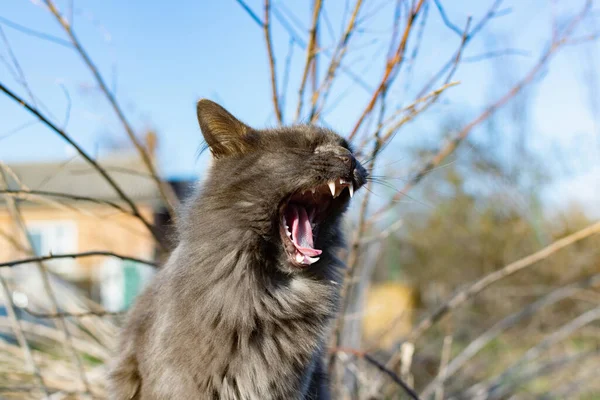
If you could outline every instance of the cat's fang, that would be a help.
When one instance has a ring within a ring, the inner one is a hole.
[[[348,187],[350,198],[352,198],[354,193],[354,186],[352,182]]]
[[[334,181],[330,181],[328,184],[329,187],[332,195],[335,199],[336,195],[336,183]]]
[[[306,259],[310,265],[311,264],[312,264],[316,262],[321,258],[319,257],[308,257],[307,255]]]
[[[298,263],[302,263],[303,262],[305,257],[304,254],[300,253],[297,253],[295,258]]]

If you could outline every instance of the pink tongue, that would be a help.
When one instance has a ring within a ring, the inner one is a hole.
[[[305,256],[312,257],[320,255],[322,251],[314,248],[312,229],[310,221],[306,211],[304,207],[293,205],[289,205],[289,220],[291,223],[291,228],[292,240],[297,250]]]

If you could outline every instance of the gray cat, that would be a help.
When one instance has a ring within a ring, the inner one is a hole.
[[[336,315],[342,266],[336,255],[343,242],[338,225],[353,193],[365,183],[367,173],[354,156],[347,141],[330,130],[305,125],[265,130],[255,130],[241,122],[220,106],[208,100],[201,100],[197,106],[199,124],[214,161],[205,184],[186,206],[178,224],[178,244],[165,265],[133,307],[121,335],[119,354],[109,373],[110,399],[233,399],[256,400],[283,399],[330,399],[323,359],[330,323]]]

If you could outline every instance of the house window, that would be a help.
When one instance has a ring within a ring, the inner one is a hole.
[[[77,252],[77,226],[75,222],[71,221],[36,221],[27,223],[28,234],[34,251],[37,256],[46,256],[50,254],[60,254]],[[72,274],[76,272],[76,264],[74,260],[70,259],[59,259],[46,262],[52,271],[61,274]]]

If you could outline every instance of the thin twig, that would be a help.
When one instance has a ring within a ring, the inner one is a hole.
[[[52,0],[43,0],[69,37],[73,45],[92,73],[101,90],[111,105],[118,118],[122,124],[130,140],[138,152],[142,160],[156,184],[159,190],[161,196],[173,221],[177,219],[176,207],[179,201],[173,190],[167,183],[162,181],[159,177],[153,161],[145,146],[140,142],[130,124],[127,120],[123,111],[119,105],[114,95],[108,87],[98,69],[88,54],[79,41],[68,21],[62,15]]]
[[[12,99],[38,118],[42,122],[66,141],[94,168],[98,171],[98,172],[116,192],[122,200],[126,202],[131,209],[133,215],[142,222],[154,237],[158,245],[163,248],[165,247],[160,236],[153,226],[144,218],[137,206],[125,193],[121,188],[106,171],[71,138],[66,132],[59,128],[35,108],[29,104],[1,83],[0,84],[0,90],[6,94]]]
[[[497,12],[498,7],[500,6],[503,0],[495,0],[491,7],[490,7],[486,13],[473,29],[466,36],[461,39],[461,42],[457,50],[432,78],[424,85],[417,95],[419,97],[432,90],[431,89],[436,83],[445,73],[449,68],[455,68],[457,58],[459,58],[461,53],[465,50],[467,46],[471,41],[485,26]],[[448,81],[452,78],[450,73],[445,80]]]
[[[462,36],[462,32],[460,28],[459,28],[449,20],[440,2],[440,0],[434,0],[434,2],[436,6],[445,25],[457,34],[457,35]]]
[[[441,95],[448,89],[461,83],[457,81],[453,81],[445,84],[439,88],[417,99],[412,103],[396,112],[384,121],[378,124],[377,130],[380,130],[384,127],[392,122],[398,115],[407,114],[385,130],[385,133],[380,138],[381,146],[385,146],[392,139],[394,134],[403,126],[412,120],[436,102]],[[361,144],[361,148],[367,144],[368,140],[372,139],[375,135],[366,137],[364,141]],[[426,103],[419,108],[416,107],[423,103]]]
[[[110,201],[96,198],[71,194],[58,192],[35,190],[0,190],[0,194],[10,196],[21,199],[27,199],[33,196],[42,196],[63,198],[68,200],[92,202],[101,205],[106,205],[126,214],[131,214],[131,212],[118,204]]]
[[[40,122],[36,119],[35,120],[29,121],[14,128],[0,135],[0,141],[1,141],[25,129],[38,123]]]
[[[339,347],[332,350],[332,353],[341,353],[350,354],[362,359],[373,365],[389,377],[404,390],[409,397],[414,400],[419,400],[418,394],[395,373],[384,365],[378,361],[366,352],[354,349],[344,348]]]
[[[272,100],[276,117],[279,124],[282,124],[283,120],[282,112],[280,108],[278,91],[277,86],[276,67],[272,43],[270,24],[270,0],[264,0],[264,18],[263,29],[268,56],[271,80]]]
[[[78,318],[96,316],[96,317],[111,316],[115,316],[124,315],[127,311],[114,311],[102,310],[96,311],[74,312],[68,312],[46,313],[42,313],[31,310],[28,308],[22,308],[22,310],[31,315],[37,318],[56,319],[56,318],[73,317]]]
[[[23,264],[59,259],[74,259],[98,256],[111,257],[117,258],[126,261],[131,261],[155,267],[159,265],[152,261],[144,260],[139,258],[122,255],[113,252],[105,251],[87,251],[87,252],[56,254],[51,254],[46,256],[32,257],[4,262],[0,263],[0,268],[12,267]]]
[[[314,62],[316,62],[316,49],[317,35],[319,24],[319,19],[323,4],[322,0],[314,0],[311,27],[309,31],[309,40],[307,50],[307,54],[301,81],[298,92],[298,104],[295,121],[299,121],[302,111],[304,95],[307,80],[310,69]]]
[[[348,24],[331,58],[326,75],[316,91],[312,93],[311,105],[310,122],[314,122],[321,112],[325,104],[335,77],[338,69],[343,69],[341,65],[343,59],[347,51],[350,40],[356,28],[356,20],[363,4],[363,0],[357,0]],[[320,107],[316,103],[320,101]]]
[[[72,44],[68,41],[61,38],[44,33],[40,32],[34,30],[19,24],[0,16],[0,23],[1,23],[11,28],[19,31],[28,35],[43,39],[66,47],[71,48]]]
[[[33,104],[37,107],[36,99],[28,83],[24,72],[17,58],[14,53],[10,44],[1,26],[0,27],[0,37],[4,43],[6,47],[7,51],[15,69],[18,75],[18,80],[25,89],[31,100]]]
[[[451,348],[453,337],[450,335],[444,337],[441,356],[440,359],[439,376],[442,377],[442,382],[445,380],[446,376],[447,368],[449,360],[451,353]],[[435,394],[435,400],[444,400],[444,387],[443,383],[436,388]],[[426,398],[425,396],[422,397]]]
[[[295,41],[293,37],[290,37],[288,45],[288,52],[285,61],[283,78],[282,79],[281,102],[281,108],[284,109],[287,103],[287,96],[289,83],[290,73],[292,62],[293,56],[293,52],[295,45]]]
[[[360,239],[361,246],[375,242],[379,242],[387,238],[402,227],[404,220],[397,220],[390,225],[379,233],[375,235],[368,237],[364,237]]]
[[[493,58],[505,56],[521,56],[526,57],[531,55],[530,52],[524,50],[508,48],[509,49],[496,50],[474,55],[473,56],[463,57],[462,60],[463,63],[472,63],[477,62],[488,59]]]
[[[261,28],[264,27],[264,23],[260,19],[253,11],[244,1],[240,0],[236,0],[240,5],[248,14]]]
[[[276,19],[280,22],[282,26],[287,32],[290,37],[294,39],[295,42],[301,49],[306,50],[307,45],[305,41],[293,28],[290,24],[279,11],[279,9],[286,10],[284,3],[280,2],[277,7],[273,6],[271,10]],[[354,72],[346,66],[339,64],[339,70],[366,92],[370,94],[373,90],[367,82],[358,74]],[[333,60],[333,56],[329,50],[325,49],[322,49],[317,51],[323,54]],[[261,20],[259,26],[263,29],[263,24]],[[318,97],[313,94],[312,98]],[[363,0],[358,0],[361,4]]]

